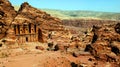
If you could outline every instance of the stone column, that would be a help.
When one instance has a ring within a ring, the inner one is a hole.
[[[31,39],[31,42],[35,41],[33,39],[33,35],[30,35]]]
[[[22,36],[22,42],[25,43],[26,41],[25,36]]]
[[[16,27],[16,35],[20,34],[20,30],[19,27],[20,29],[19,25],[16,25],[15,29]]]
[[[25,34],[29,34],[29,26],[27,24],[25,27]]]
[[[20,25],[20,34],[23,34],[23,27],[24,26]]]

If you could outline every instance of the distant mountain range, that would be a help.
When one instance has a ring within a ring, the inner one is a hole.
[[[42,10],[50,14],[55,17],[57,17],[61,19],[75,19],[84,18],[88,19],[86,18],[99,19],[107,19],[116,20],[120,20],[120,13],[107,12],[103,12],[91,11],[75,10],[71,11],[66,10],[62,10],[48,9],[39,9]],[[15,8],[17,11],[19,7],[17,6],[15,6]]]

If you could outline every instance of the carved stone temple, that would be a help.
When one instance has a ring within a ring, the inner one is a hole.
[[[50,30],[51,31],[60,31],[64,28],[61,25],[61,20],[57,18],[51,16],[45,12],[33,7],[26,2],[21,5],[18,11],[17,12],[8,0],[0,0],[0,39],[5,39],[12,40],[18,43],[35,42],[43,42],[47,40],[47,36]]]
[[[17,42],[21,43],[28,42],[37,42],[37,41],[41,42],[42,40],[42,32],[40,28],[39,29],[39,24],[25,23],[23,24],[12,24],[13,29],[14,27],[14,32],[17,39]]]

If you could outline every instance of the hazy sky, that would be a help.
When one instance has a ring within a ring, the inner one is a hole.
[[[69,10],[86,10],[97,11],[112,12],[120,12],[120,0],[10,0],[13,5],[19,5],[24,2],[27,2],[31,5],[38,8],[47,8],[54,9]]]

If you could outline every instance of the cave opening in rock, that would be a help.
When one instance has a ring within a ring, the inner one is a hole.
[[[2,17],[3,17],[5,13],[2,11],[0,11],[1,18]]]
[[[113,52],[116,54],[120,54],[120,52],[118,48],[116,47],[112,47],[111,50]]]

